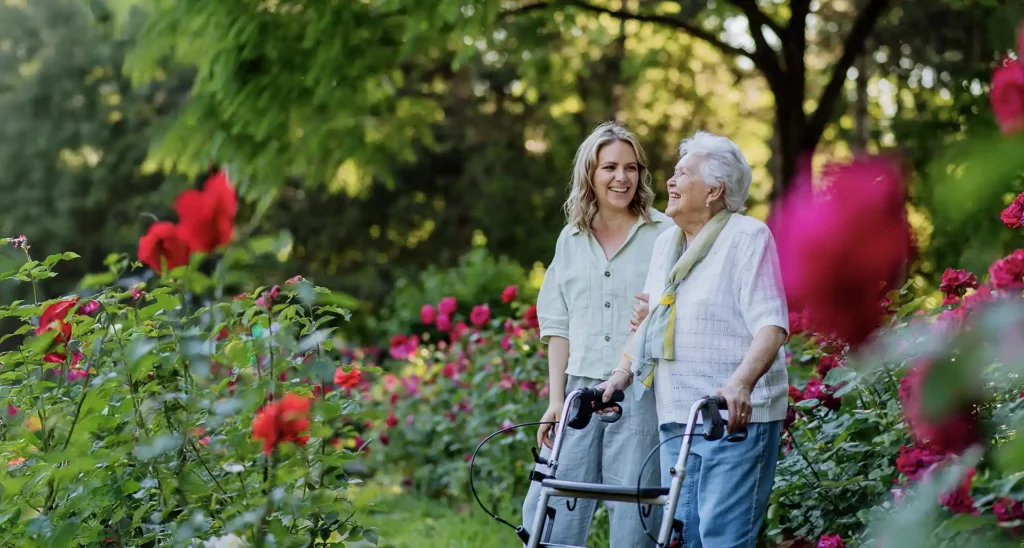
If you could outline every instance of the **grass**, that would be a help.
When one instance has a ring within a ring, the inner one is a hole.
[[[476,548],[482,546],[514,546],[520,544],[514,530],[493,520],[469,498],[463,506],[456,508],[445,502],[428,499],[418,495],[403,492],[397,485],[380,480],[373,480],[353,490],[354,501],[360,509],[355,518],[362,526],[378,528],[378,547],[385,548]],[[607,513],[600,507],[592,525],[588,546],[607,546]],[[520,509],[507,504],[496,513],[514,525],[520,518]]]
[[[514,545],[518,542],[513,530],[491,519],[477,506],[469,501],[461,508],[453,508],[449,504],[406,493],[391,485],[374,481],[354,490],[355,502],[364,509],[357,514],[356,519],[364,527],[376,527],[379,531],[378,546],[382,548],[476,548],[481,546]],[[502,509],[502,517],[513,522],[518,518],[518,512],[510,508]]]

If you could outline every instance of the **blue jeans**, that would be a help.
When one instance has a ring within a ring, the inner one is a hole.
[[[684,547],[689,548],[725,548],[754,547],[773,485],[778,458],[782,421],[765,423],[752,423],[747,426],[748,438],[743,442],[709,441],[698,435],[694,436],[686,465],[685,476],[675,517],[684,524]],[[671,482],[669,470],[677,460],[681,448],[682,438],[661,445],[662,485],[667,488]],[[660,437],[662,441],[684,433],[685,424],[669,423],[660,425]],[[698,426],[695,433],[704,431]]]

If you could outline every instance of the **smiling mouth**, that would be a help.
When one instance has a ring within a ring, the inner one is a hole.
[[[670,192],[668,195],[670,200],[677,200],[681,198],[681,194],[674,192]]]
[[[630,191],[628,187],[622,188],[624,187],[609,187],[609,191],[615,193],[622,194],[626,194]]]

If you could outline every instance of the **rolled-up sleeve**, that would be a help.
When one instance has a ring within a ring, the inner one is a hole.
[[[766,227],[751,235],[738,272],[740,293],[739,303],[744,321],[751,335],[755,335],[761,328],[771,325],[780,327],[789,333],[788,310],[776,246],[770,230]]]
[[[569,339],[569,316],[567,306],[558,282],[558,251],[547,269],[538,297],[537,308],[541,340],[546,345],[552,336]]]

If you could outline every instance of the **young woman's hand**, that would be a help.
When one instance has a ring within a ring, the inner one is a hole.
[[[550,436],[553,431],[553,424],[541,424],[538,429],[537,436],[538,447],[547,446],[550,450],[553,446],[553,440]],[[556,406],[553,401],[540,419],[541,422],[558,422],[560,419],[560,414],[562,410],[562,404]]]

